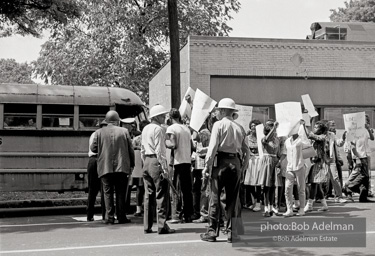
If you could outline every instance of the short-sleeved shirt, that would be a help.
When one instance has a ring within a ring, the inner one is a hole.
[[[368,156],[369,148],[368,142],[369,138],[369,134],[367,130],[366,130],[363,137],[360,137],[356,142],[356,149],[358,154],[360,158],[364,158]],[[353,155],[355,159],[357,157]]]
[[[166,160],[165,132],[164,129],[159,125],[152,123],[144,127],[143,131],[142,132],[142,146],[141,153],[143,156],[148,155],[157,155]]]
[[[215,122],[212,131],[211,138],[206,157],[205,161],[207,166],[212,166],[215,156],[217,152],[234,153],[242,154],[241,150],[244,146],[248,149],[248,142],[245,131],[242,126],[225,116],[222,120]]]
[[[190,131],[188,127],[182,124],[179,124],[175,123],[168,127],[166,133],[168,134],[172,134],[175,136],[176,142],[176,148],[174,151],[174,163],[175,165],[187,163],[191,163],[191,135]]]

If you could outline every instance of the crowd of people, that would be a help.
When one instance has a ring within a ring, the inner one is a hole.
[[[247,209],[257,212],[267,218],[275,215],[287,217],[302,216],[314,209],[314,203],[320,202],[321,206],[317,211],[328,211],[327,198],[334,196],[334,202],[342,204],[353,200],[352,193],[359,193],[359,202],[366,202],[371,195],[368,141],[374,139],[373,131],[370,127],[370,119],[366,117],[366,132],[364,136],[352,141],[346,140],[346,131],[341,138],[337,138],[334,120],[312,120],[312,128],[307,127],[302,119],[298,124],[294,133],[287,137],[280,137],[276,134],[280,123],[271,119],[265,122],[262,134],[257,134],[256,127],[262,124],[259,120],[250,120],[248,133],[236,120],[238,116],[235,102],[229,98],[223,98],[209,115],[198,132],[189,127],[189,119],[181,117],[179,110],[174,108],[168,110],[160,104],[150,108],[150,122],[142,121],[138,127],[134,118],[121,119],[116,111],[109,111],[98,129],[90,136],[88,174],[89,189],[87,213],[87,221],[93,221],[96,196],[101,191],[102,214],[103,222],[108,224],[120,223],[130,222],[126,215],[129,211],[131,189],[137,187],[135,217],[144,217],[144,234],[153,233],[153,224],[156,217],[158,234],[168,234],[176,232],[169,225],[175,223],[208,223],[208,231],[200,235],[203,241],[215,242],[221,230],[227,234],[228,242],[238,235],[238,230],[233,228],[241,216],[241,210]],[[343,181],[342,170],[343,160],[337,148],[344,146],[349,168],[349,178]],[[259,144],[258,136],[262,137]]]

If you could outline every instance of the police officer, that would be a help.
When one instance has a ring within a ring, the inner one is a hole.
[[[228,236],[228,242],[231,243],[233,237],[238,234],[232,234],[233,221],[233,219],[240,214],[235,214],[237,200],[238,200],[241,176],[246,169],[249,161],[250,154],[245,129],[233,120],[233,113],[237,111],[235,103],[231,98],[225,98],[220,101],[216,110],[216,115],[219,120],[213,126],[208,150],[205,161],[205,166],[202,174],[211,178],[211,193],[209,205],[209,224],[208,231],[200,235],[201,239],[204,241],[214,242],[219,235],[220,227],[219,222],[221,214],[220,201],[220,197],[224,187],[226,194],[226,201],[227,205],[226,210],[227,221],[226,228]],[[243,165],[241,162],[241,157],[243,160]]]
[[[153,218],[155,210],[155,200],[157,205],[157,212],[158,234],[166,234],[173,233],[176,231],[169,228],[166,222],[169,208],[169,185],[167,181],[162,179],[162,175],[168,175],[166,157],[165,132],[164,128],[161,126],[165,121],[165,116],[168,111],[161,105],[156,105],[150,109],[150,115],[151,123],[144,127],[142,134],[141,156],[144,161],[143,175],[145,186],[145,200],[144,205],[145,209],[144,216],[144,234],[152,233]]]

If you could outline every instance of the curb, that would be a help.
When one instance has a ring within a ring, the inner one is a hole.
[[[18,217],[37,216],[55,215],[76,214],[86,214],[86,210],[87,198],[79,198],[75,199],[52,199],[30,200],[10,201],[6,201],[0,202],[0,218]],[[95,207],[95,213],[101,213],[100,197],[98,197]],[[129,212],[135,211],[136,207],[135,202],[131,202]]]

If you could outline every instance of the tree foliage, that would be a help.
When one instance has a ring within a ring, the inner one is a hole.
[[[331,9],[332,14],[330,16],[330,20],[334,22],[347,22],[351,21],[366,22],[375,22],[375,0],[350,0],[349,2],[345,2],[345,7],[343,8],[339,7],[338,10]]]
[[[31,80],[32,74],[32,66],[26,63],[18,63],[13,59],[0,59],[0,83],[15,83],[28,84],[35,83]]]
[[[165,62],[168,58],[168,45],[169,35],[167,1],[163,0],[89,0],[80,2],[82,6],[80,18],[72,21],[66,26],[60,26],[54,30],[50,39],[43,46],[39,57],[35,64],[37,74],[42,75],[45,79],[49,78],[53,84],[95,85],[100,86],[115,86],[124,87],[136,92],[146,103],[148,99],[148,82],[152,76]],[[181,45],[186,44],[188,35],[199,35],[226,36],[232,29],[226,24],[231,18],[231,12],[240,10],[239,0],[178,0],[178,6],[180,41]]]
[[[77,0],[0,0],[0,37],[9,36],[16,33],[23,35],[32,35],[36,37],[40,37],[42,30],[46,29],[53,28],[60,24],[67,24],[68,20],[79,16],[80,12],[79,13],[80,8],[76,1]]]

